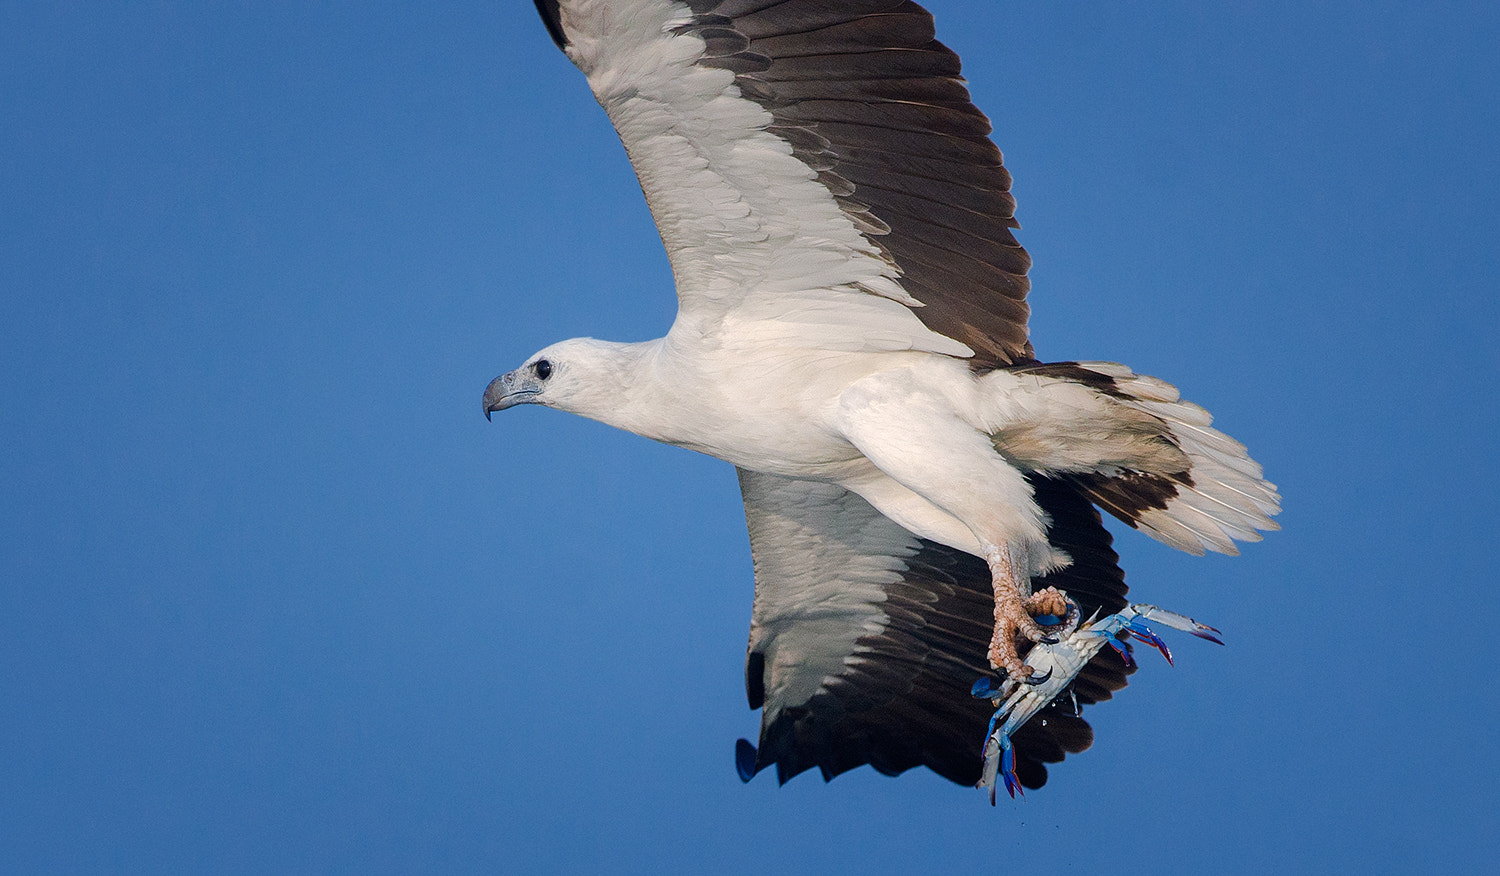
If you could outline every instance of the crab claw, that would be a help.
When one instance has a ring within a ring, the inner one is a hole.
[[[1137,605],[1132,607],[1140,619],[1167,626],[1221,645],[1225,644],[1218,638],[1222,633],[1218,629],[1198,622],[1187,616],[1151,605]]]
[[[1223,634],[1220,631],[1207,625],[1199,624],[1200,628],[1186,631],[1195,636],[1223,646],[1224,642],[1218,636]]]
[[[981,787],[988,786],[991,805],[995,806],[997,794],[996,778],[1001,778],[1009,796],[1013,799],[1019,794],[1024,797],[1024,791],[1015,772],[1014,750],[1008,736],[1001,734],[987,738],[984,748],[984,778],[981,782]]]
[[[1014,751],[1012,746],[1007,745],[1002,749],[1000,769],[1008,794],[1013,799],[1019,794],[1024,797],[1024,791],[1015,772]]]
[[[1107,644],[1115,650],[1123,660],[1127,667],[1135,664],[1129,648],[1124,642],[1113,636],[1106,637]]]
[[[1157,650],[1162,654],[1169,664],[1175,666],[1170,650],[1165,642],[1148,627],[1139,621],[1131,621],[1125,625],[1124,630],[1134,637]]]

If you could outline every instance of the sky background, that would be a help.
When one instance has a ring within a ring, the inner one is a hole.
[[[0,864],[5,872],[915,872],[1481,871],[1500,849],[1494,653],[1500,209],[1500,14],[1491,3],[1101,3],[932,0],[941,38],[956,49],[1016,179],[1022,240],[1034,257],[1034,341],[1043,359],[1113,359],[1174,382],[1249,446],[1285,495],[1284,529],[1236,558],[1191,558],[1125,530],[1118,541],[1135,595],[1221,627],[1226,649],[1178,637],[1176,670],[1150,655],[1123,695],[1088,711],[1097,744],[1052,770],[1048,787],[998,807],[925,771],[739,783],[732,743],[757,731],[741,683],[752,583],[743,517],[730,466],[551,411],[523,408],[484,422],[479,397],[489,379],[564,336],[643,340],[665,332],[675,307],[665,258],[617,139],[526,0],[440,4],[20,2],[0,4]]]

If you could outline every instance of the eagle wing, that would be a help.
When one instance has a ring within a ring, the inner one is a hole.
[[[979,558],[920,538],[886,518],[858,496],[834,485],[741,470],[739,474],[754,560],[756,588],[746,667],[747,694],[751,707],[763,709],[758,745],[741,740],[737,760],[744,779],[774,764],[781,782],[816,766],[826,779],[866,763],[887,775],[924,765],[954,782],[973,785],[980,776],[981,750],[993,705],[969,695],[973,681],[992,672],[985,657],[992,629],[993,600],[988,567]],[[1092,506],[1064,483],[1039,479],[1034,484],[1038,501],[1051,517],[1050,540],[1073,557],[1073,565],[1036,582],[1065,588],[1085,614],[1111,613],[1125,606],[1126,588],[1109,535]],[[1046,765],[1089,747],[1094,734],[1082,717],[1060,703],[1043,710],[1016,734],[1019,777],[1030,788],[1046,782]],[[1080,706],[1102,701],[1126,684],[1127,667],[1111,648],[1098,653],[1073,684]]]
[[[1029,257],[1013,237],[1014,202],[1000,152],[989,139],[990,122],[971,102],[956,55],[935,39],[931,14],[907,0],[535,0],[551,35],[580,69],[620,134],[673,264],[683,327],[710,333],[729,321],[779,333],[780,339],[836,349],[919,349],[975,358],[978,365],[1004,365],[1032,355],[1027,337]]]

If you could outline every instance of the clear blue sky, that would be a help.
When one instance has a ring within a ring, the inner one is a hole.
[[[1023,241],[1035,258],[1034,337],[1044,358],[1113,358],[1174,381],[1252,449],[1285,494],[1284,528],[1238,558],[1191,559],[1128,531],[1119,538],[1134,594],[1220,626],[1228,648],[1181,641],[1177,669],[1150,660],[1121,697],[1090,711],[1098,743],[1053,771],[1049,787],[1001,807],[924,772],[739,784],[732,741],[756,731],[740,682],[752,584],[742,514],[729,466],[550,411],[523,409],[484,422],[478,401],[486,382],[547,342],[580,334],[632,341],[662,334],[674,308],[664,256],[622,152],[579,75],[551,45],[528,0],[447,4],[4,3],[0,28],[0,871],[747,872],[1079,871],[1477,871],[1497,850],[1495,600],[1500,104],[1500,15],[1491,3],[1090,3],[933,0],[941,38],[957,49],[1016,178]]]

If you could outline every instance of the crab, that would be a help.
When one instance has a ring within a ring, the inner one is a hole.
[[[990,699],[997,708],[991,719],[983,751],[984,764],[978,788],[988,788],[992,806],[995,802],[998,778],[1012,798],[1023,792],[1016,774],[1011,735],[1048,704],[1068,693],[1071,684],[1091,658],[1107,645],[1116,649],[1129,665],[1133,661],[1126,643],[1132,637],[1160,651],[1170,665],[1174,660],[1166,643],[1147,625],[1147,621],[1184,631],[1222,646],[1218,630],[1180,614],[1153,605],[1133,604],[1116,613],[1080,624],[1081,613],[1076,604],[1068,600],[1066,616],[1047,626],[1048,636],[1035,644],[1025,659],[1034,672],[1030,677],[1015,679],[1008,676],[999,682],[986,676],[973,683],[973,696]]]

